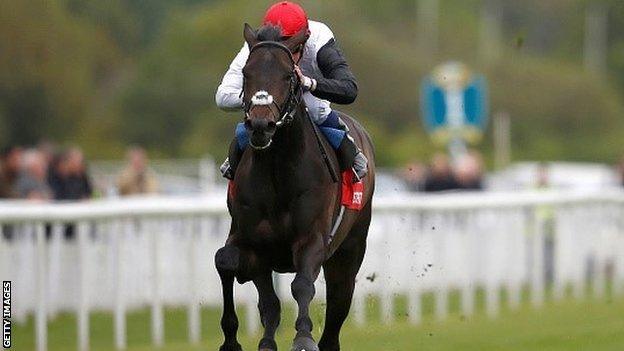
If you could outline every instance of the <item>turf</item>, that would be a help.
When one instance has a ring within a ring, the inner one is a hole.
[[[408,350],[503,350],[507,351],[520,350],[566,350],[624,350],[624,299],[576,302],[569,300],[558,302],[549,302],[539,310],[533,309],[526,303],[517,311],[509,311],[504,304],[500,317],[493,319],[486,317],[481,308],[471,317],[462,316],[453,306],[458,306],[451,297],[452,312],[447,321],[437,322],[430,316],[432,299],[425,297],[424,308],[426,315],[422,323],[417,326],[410,325],[407,320],[404,298],[398,298],[396,305],[396,322],[384,326],[378,320],[378,303],[371,299],[368,312],[371,322],[361,329],[349,322],[344,329],[342,337],[343,350],[373,350],[377,351]],[[218,311],[206,308],[202,313],[202,345],[193,347],[186,343],[186,313],[182,310],[166,310],[166,344],[161,351],[217,350],[221,340],[218,324]],[[67,313],[59,316],[49,324],[49,351],[76,350],[76,337],[75,318]],[[127,315],[129,351],[144,351],[156,349],[150,345],[149,312],[145,310]],[[95,313],[91,315],[91,349],[97,351],[113,350],[112,317],[106,314]],[[24,326],[14,326],[14,350],[35,350],[32,317]],[[281,350],[288,350],[292,335],[293,311],[287,308],[283,314],[283,326],[278,339]],[[323,317],[323,306],[314,306],[312,316],[315,323],[315,335],[319,335]],[[240,341],[245,350],[255,350],[258,337],[242,336]],[[242,313],[238,315],[243,322]]]

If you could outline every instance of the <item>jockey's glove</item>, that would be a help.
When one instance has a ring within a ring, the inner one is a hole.
[[[301,82],[303,87],[305,91],[314,91],[316,88],[317,83],[315,79],[306,76],[302,76],[301,78]]]
[[[296,64],[295,69],[295,71],[299,78],[302,85],[304,91],[313,91],[316,89],[317,83],[315,79],[309,77],[304,75],[299,67]]]

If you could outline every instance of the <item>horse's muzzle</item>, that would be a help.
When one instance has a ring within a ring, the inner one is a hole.
[[[245,125],[249,138],[249,143],[252,148],[256,150],[265,150],[270,146],[272,142],[272,138],[277,128],[276,123],[265,118],[249,118],[245,120]]]

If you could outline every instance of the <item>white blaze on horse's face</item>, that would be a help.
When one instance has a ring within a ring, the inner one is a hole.
[[[251,104],[254,106],[265,106],[270,105],[272,104],[274,100],[272,95],[265,91],[262,90],[257,92],[252,96],[251,100]]]
[[[275,131],[276,124],[273,120],[267,123],[266,119],[262,119],[266,124],[258,130],[254,130],[250,135],[249,145],[256,150],[262,150],[266,149],[271,145],[273,132]],[[250,100],[251,107],[249,111],[256,106],[267,106],[270,110],[270,105],[274,104],[274,97],[266,91],[260,90],[253,95]],[[248,133],[255,128],[254,123],[249,115],[248,111],[245,123],[247,129],[248,127]]]

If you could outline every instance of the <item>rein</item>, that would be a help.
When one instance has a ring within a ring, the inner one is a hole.
[[[295,71],[295,67],[296,63],[290,49],[281,43],[274,41],[261,41],[253,46],[250,50],[249,56],[258,48],[267,47],[277,48],[287,53],[293,67],[290,76],[289,93],[286,101],[281,107],[273,100],[271,95],[264,91],[257,92],[244,106],[245,118],[249,119],[252,109],[257,106],[262,106],[273,105],[277,110],[280,116],[275,116],[275,112],[270,108],[271,112],[276,118],[276,126],[279,127],[289,124],[293,121],[294,116],[301,101],[303,91],[298,76]],[[243,88],[241,92],[242,97],[244,93],[245,80],[243,80]]]

